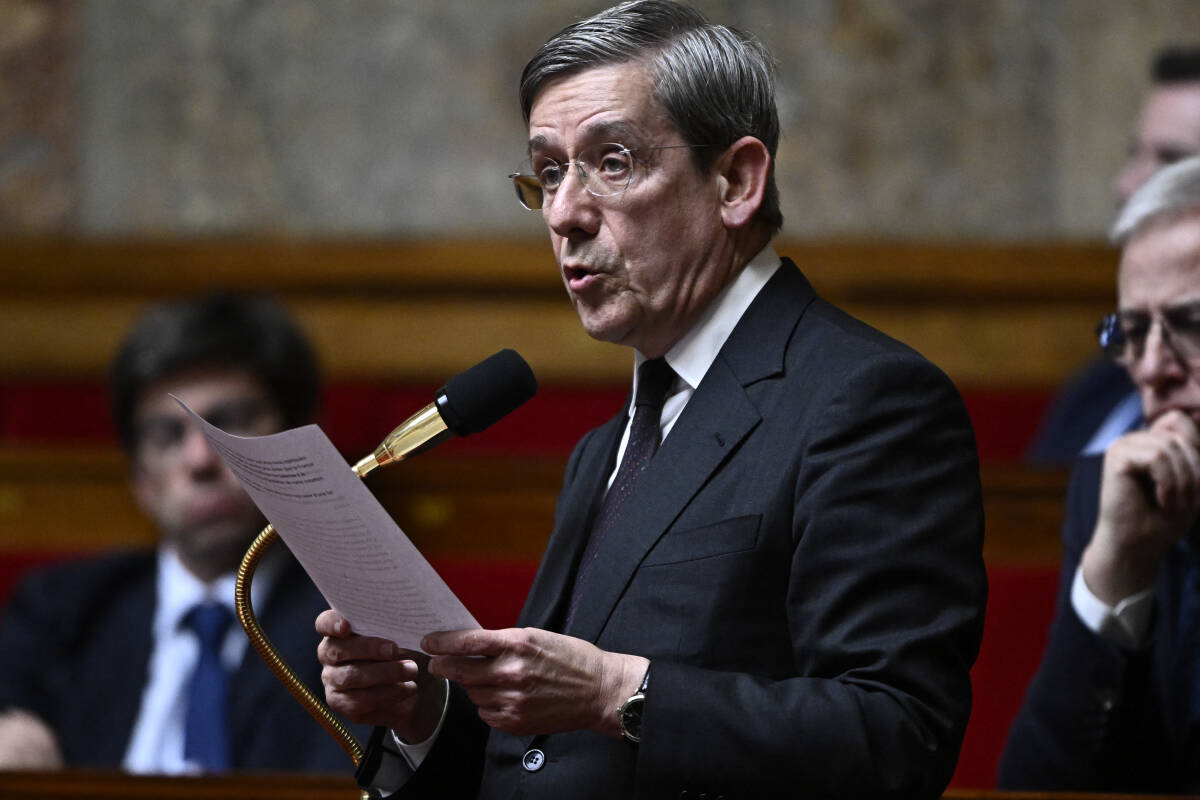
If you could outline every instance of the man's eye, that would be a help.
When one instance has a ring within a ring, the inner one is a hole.
[[[538,178],[543,187],[548,188],[555,188],[561,184],[563,177],[563,168],[556,163],[551,163],[540,167],[537,172]]]
[[[1167,314],[1169,323],[1172,328],[1181,332],[1195,333],[1200,332],[1200,305],[1192,305],[1185,307],[1170,310]]]
[[[630,163],[628,151],[613,151],[604,154],[600,159],[597,166],[598,171],[606,175],[613,176],[620,176],[625,174],[630,168]]]
[[[1147,318],[1123,319],[1120,324],[1121,331],[1127,340],[1135,341],[1139,341],[1145,338],[1149,328],[1150,322]]]
[[[185,424],[180,420],[153,420],[145,423],[141,426],[138,436],[139,440],[146,446],[159,451],[168,449],[178,444],[183,438]]]
[[[241,435],[253,433],[257,430],[265,414],[265,408],[258,402],[251,401],[240,403],[233,403],[214,409],[205,419],[214,426],[226,432]]]

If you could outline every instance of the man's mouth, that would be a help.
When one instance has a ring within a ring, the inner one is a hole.
[[[583,279],[591,275],[596,274],[596,271],[586,267],[580,266],[564,266],[563,270],[564,274],[568,281],[579,280]]]
[[[602,273],[602,271],[583,266],[563,266],[563,274],[567,285],[570,290],[577,292],[585,289],[597,280]]]

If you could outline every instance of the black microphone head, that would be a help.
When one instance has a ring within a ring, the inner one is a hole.
[[[533,396],[537,389],[537,383],[532,371],[524,359],[512,349],[504,349],[450,379],[437,393],[436,402],[439,413],[451,431],[458,436],[465,436],[482,431],[514,410]]]

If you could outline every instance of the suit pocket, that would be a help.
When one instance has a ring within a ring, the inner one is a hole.
[[[680,531],[670,530],[662,537],[647,555],[641,566],[646,567],[674,564],[752,550],[757,544],[762,515],[750,515],[726,520],[709,525]]]

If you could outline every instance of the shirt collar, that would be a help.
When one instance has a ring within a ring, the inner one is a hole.
[[[781,259],[769,243],[748,262],[745,266],[713,300],[690,329],[665,355],[666,361],[691,390],[696,389],[747,308],[780,265]],[[641,353],[635,351],[633,397],[637,389],[637,369],[646,359]]]
[[[220,602],[236,615],[235,593],[236,572],[225,573],[209,583],[203,582],[185,567],[173,547],[161,545],[158,549],[158,606],[155,618],[155,634],[161,637],[171,636],[179,630],[184,618],[196,604],[209,600]],[[260,562],[251,585],[251,604],[257,611],[268,594],[277,577],[282,564],[278,555],[268,552]]]

